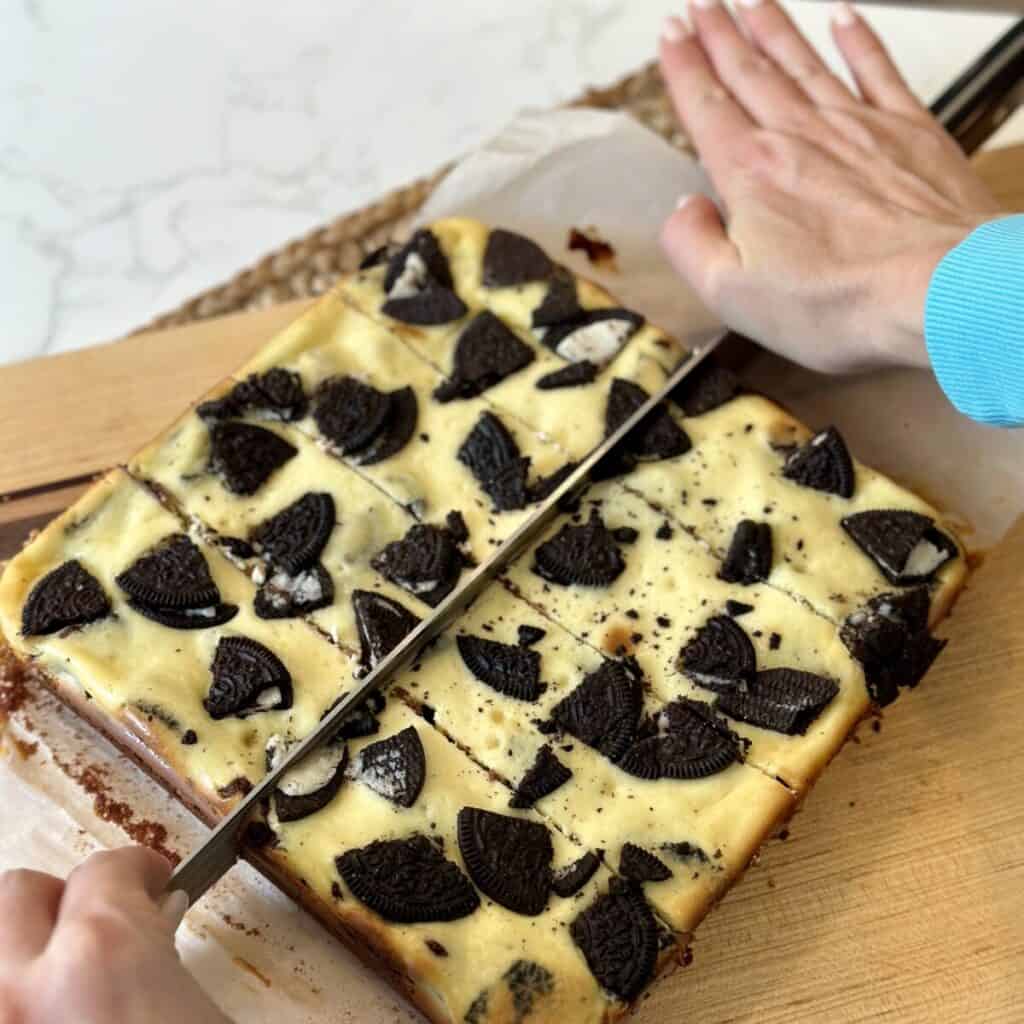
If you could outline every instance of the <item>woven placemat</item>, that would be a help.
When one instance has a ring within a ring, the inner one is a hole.
[[[345,215],[268,255],[226,282],[201,293],[174,310],[156,318],[139,330],[176,326],[244,310],[261,308],[288,300],[319,295],[328,289],[341,275],[355,269],[364,255],[387,241],[402,238],[417,211],[451,168],[451,163],[429,176],[390,193],[371,205]],[[686,142],[680,133],[656,64],[650,64],[608,87],[592,89],[568,105],[621,110],[633,116],[673,144],[685,149]]]

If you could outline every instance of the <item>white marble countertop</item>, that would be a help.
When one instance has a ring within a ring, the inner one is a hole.
[[[524,0],[498,5],[455,0],[427,5],[380,0],[285,4],[275,0],[185,2],[102,0],[0,0],[4,36],[0,73],[0,363],[55,353],[120,336],[204,289],[222,281],[273,248],[432,169],[480,142],[520,109],[549,106],[573,96],[586,84],[606,84],[652,57],[661,19],[674,5],[661,0]],[[874,7],[867,14],[885,36],[918,93],[929,100],[1011,22],[1010,17]],[[822,4],[792,3],[791,8],[819,46],[827,46],[827,13]]]

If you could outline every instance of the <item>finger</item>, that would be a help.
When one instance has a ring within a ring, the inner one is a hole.
[[[741,263],[738,251],[728,238],[718,209],[710,198],[700,193],[681,198],[674,214],[665,222],[661,237],[662,246],[676,270],[693,288],[704,302],[714,309],[720,284],[725,274],[740,267]]]
[[[690,9],[695,30],[718,78],[756,122],[766,127],[787,128],[802,123],[813,108],[804,92],[771,60],[754,47],[743,35],[727,9],[716,0],[695,0]]]
[[[698,40],[686,21],[680,18],[668,18],[663,29],[660,48],[661,69],[674,107],[681,122],[717,189],[723,193],[730,170],[734,167],[733,153],[755,127],[754,123],[718,80]]]
[[[4,872],[0,877],[0,963],[21,963],[33,959],[43,951],[55,926],[64,886],[61,880],[50,875],[27,869]]]
[[[881,109],[911,116],[925,114],[926,110],[909,88],[877,35],[849,3],[842,2],[835,5],[832,12],[832,34],[864,100]]]
[[[158,905],[171,872],[171,866],[164,858],[147,848],[139,846],[131,846],[95,854],[74,870],[68,878],[59,914],[59,924],[95,910],[117,907],[128,914],[159,917]]]
[[[805,38],[784,9],[773,0],[740,0],[740,18],[752,40],[784,73],[794,80],[811,101],[820,106],[847,106],[856,102],[854,95],[840,79],[835,76]]]

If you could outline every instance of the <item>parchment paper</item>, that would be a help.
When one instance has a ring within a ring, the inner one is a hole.
[[[717,327],[714,319],[672,274],[657,247],[658,228],[681,192],[708,188],[700,168],[627,117],[588,110],[522,117],[450,175],[423,211],[423,220],[458,211],[531,234],[557,258],[601,281],[624,301],[692,344],[699,344]],[[859,456],[924,491],[934,501],[966,518],[975,544],[990,545],[1024,507],[1024,433],[984,429],[955,415],[928,374],[902,372],[839,380],[823,379],[765,355],[750,369],[749,379],[787,403],[812,424],[837,423]],[[417,1020],[418,1016],[305,914],[245,865],[240,865],[189,913],[177,937],[180,955],[227,1014],[248,1024],[315,1024]],[[127,842],[126,833],[97,814],[97,804],[121,801],[131,808],[135,822],[155,822],[167,828],[166,846],[184,855],[201,841],[205,830],[114,749],[45,694],[36,694],[10,718],[0,748],[0,797],[4,826],[0,831],[0,869],[31,865],[63,876],[91,850]],[[616,247],[617,272],[597,272],[565,247],[568,229],[593,226]],[[76,779],[89,769],[98,785],[87,791]]]

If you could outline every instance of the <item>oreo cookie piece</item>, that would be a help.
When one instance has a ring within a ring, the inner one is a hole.
[[[586,359],[570,364],[561,369],[547,374],[539,378],[535,383],[535,387],[542,390],[551,390],[588,385],[596,379],[598,368],[594,363]]]
[[[262,374],[251,374],[245,380],[238,383],[224,396],[201,404],[197,408],[197,414],[204,420],[236,419],[251,411],[262,414],[265,418],[289,422],[302,419],[306,414],[308,406],[301,379],[297,373],[280,368],[273,368]]]
[[[406,446],[415,432],[418,419],[418,400],[412,387],[405,387],[387,394],[390,401],[390,411],[385,424],[368,445],[354,454],[354,460],[358,465],[365,466],[377,464],[396,454]]]
[[[840,628],[840,637],[852,656],[861,663],[869,696],[877,706],[886,706],[897,698],[900,687],[915,687],[947,642],[932,636],[928,630],[930,599],[927,588],[922,586],[902,593],[886,593],[872,598],[865,607],[850,614]]]
[[[692,446],[688,436],[672,417],[666,405],[662,404],[655,409],[633,432],[624,443],[625,450],[638,461],[648,461],[666,459],[685,454]],[[605,410],[605,437],[610,436],[644,404],[650,397],[644,389],[632,382],[621,378],[616,378],[612,381]]]
[[[341,877],[357,899],[387,921],[398,923],[418,923],[456,920],[472,914],[479,906],[479,898],[471,882],[453,862],[447,860],[435,844],[426,835],[416,834],[402,839],[378,840],[364,847],[349,850],[335,859],[336,867]]]
[[[665,706],[649,725],[648,733],[630,745],[618,762],[620,768],[631,775],[652,781],[664,778],[688,780],[708,777],[725,770],[740,760],[740,746],[738,738],[729,728],[727,723],[702,702],[681,698]]]
[[[357,269],[361,271],[374,268],[374,267],[388,263],[395,253],[398,247],[392,243],[386,243],[375,248],[364,255],[358,265]]]
[[[446,528],[425,524],[416,524],[410,528],[401,540],[391,542],[370,560],[371,566],[389,580],[400,586],[432,607],[436,607],[455,587],[465,563],[465,559],[451,533]]]
[[[743,602],[740,602],[732,599],[728,599],[725,604],[726,611],[728,615],[734,618],[742,617],[754,610],[754,605]]]
[[[491,498],[498,512],[525,508],[529,500],[527,482],[530,458],[521,456],[515,439],[497,416],[488,411],[482,414],[458,450],[456,456],[470,471],[483,489]]]
[[[619,871],[621,875],[637,882],[657,882],[666,880],[672,876],[673,871],[652,853],[630,842],[625,842],[620,851]]]
[[[811,437],[807,443],[791,452],[786,459],[782,471],[783,477],[805,486],[845,498],[853,497],[855,476],[852,460],[843,438],[833,426]]]
[[[363,748],[353,760],[352,775],[374,792],[399,806],[407,808],[414,804],[422,789],[426,774],[426,763],[425,752],[417,730],[410,726],[391,736],[373,743]]]
[[[538,801],[553,792],[568,781],[572,776],[571,770],[561,763],[553,753],[549,745],[545,745],[540,748],[532,765],[526,772],[517,786],[514,794],[509,803],[509,808],[520,809],[530,808]]]
[[[433,232],[428,229],[420,229],[413,234],[407,243],[399,248],[389,259],[383,287],[389,298],[404,298],[419,293],[429,282],[448,289],[454,288],[449,262]]]
[[[416,326],[436,326],[456,321],[468,313],[468,307],[452,290],[429,283],[422,291],[404,298],[388,299],[381,307],[383,313],[397,320]]]
[[[743,629],[730,616],[716,615],[710,618],[681,650],[678,661],[678,669],[703,688],[723,693],[743,688],[752,677],[756,668],[756,656],[752,643]]]
[[[547,476],[539,478],[528,488],[528,501],[531,503],[545,501],[577,468],[578,462],[568,462]],[[564,497],[560,502],[564,501]]]
[[[521,624],[517,630],[517,636],[518,642],[521,647],[531,647],[537,643],[546,636],[547,631],[539,627],[533,626],[526,624]]]
[[[21,631],[23,636],[48,635],[70,627],[82,626],[106,617],[111,611],[111,605],[99,582],[75,558],[52,570],[35,583],[22,609]]]
[[[352,603],[361,649],[360,665],[362,674],[369,672],[414,629],[418,626],[421,620],[399,602],[379,593],[357,589],[352,592]]]
[[[786,667],[758,672],[747,691],[736,690],[719,694],[715,702],[716,708],[734,719],[788,735],[803,734],[839,692],[839,687],[835,680]]]
[[[355,739],[375,735],[379,730],[379,722],[377,715],[385,709],[386,699],[384,695],[378,692],[373,692],[355,708],[348,713],[338,727],[336,736],[340,739]],[[320,717],[321,722],[349,692],[345,691],[338,696]]]
[[[640,680],[620,661],[604,661],[601,666],[587,675],[582,682],[552,709],[551,718],[559,727],[600,752],[613,761],[618,761],[633,742],[642,705],[642,688]]]
[[[603,988],[627,1002],[636,998],[651,979],[657,962],[659,942],[659,928],[638,884],[613,877],[609,892],[600,896],[571,923],[570,931],[573,939],[583,954],[591,972]]]
[[[282,569],[272,572],[258,590],[254,602],[254,611],[259,618],[270,620],[294,617],[307,614],[330,605],[334,599],[334,587],[332,578],[324,566],[319,563],[299,570],[293,574]]]
[[[242,718],[258,712],[291,708],[293,699],[292,680],[288,670],[276,655],[262,644],[248,637],[235,636],[220,638],[211,667],[212,682],[203,705],[213,719],[218,720],[231,716]]]
[[[335,449],[362,465],[376,464],[400,451],[412,437],[418,417],[418,403],[414,392],[408,387],[389,393],[385,393],[350,376],[339,376],[326,379],[318,389],[313,400],[313,417],[319,431]]]
[[[547,279],[554,274],[556,267],[541,247],[527,237],[498,227],[490,232],[483,256],[482,283],[487,288],[509,287]]]
[[[434,398],[443,403],[456,399],[475,397],[530,364],[534,358],[534,351],[516,336],[499,318],[488,310],[476,315],[462,331],[456,343],[453,359],[453,370],[450,378],[434,391]]]
[[[285,572],[294,575],[317,562],[336,523],[335,502],[329,493],[306,492],[303,496],[250,530],[249,541],[264,559]]]
[[[593,876],[600,866],[600,858],[592,851],[588,851],[577,860],[552,874],[551,883],[551,888],[560,898],[570,898],[580,891]]]
[[[936,571],[947,562],[957,557],[958,549],[952,539],[935,527],[934,519],[912,511],[890,509],[865,511],[842,518],[841,525],[858,546],[872,559],[890,583],[900,586],[910,586],[931,581]]]
[[[670,394],[669,399],[688,417],[696,417],[711,411],[730,401],[739,393],[740,385],[738,378],[729,370],[717,364],[711,359],[705,359],[701,364],[688,374]]]
[[[559,324],[577,320],[585,313],[578,301],[574,276],[563,267],[556,267],[551,277],[549,287],[541,304],[534,309],[531,315],[531,326],[536,329],[549,327]]]
[[[769,523],[759,523],[745,518],[737,525],[724,561],[718,573],[718,578],[727,582],[748,585],[768,579],[771,571],[773,556],[772,529]]]
[[[621,308],[601,308],[587,311],[570,320],[562,321],[548,327],[537,329],[540,339],[544,345],[569,362],[576,363],[584,360],[602,366],[611,361],[623,347],[644,324],[644,318],[635,312]]]
[[[247,496],[255,493],[277,469],[297,454],[297,449],[280,436],[265,428],[246,423],[232,422],[215,422],[210,430],[210,469],[221,478],[225,487],[234,494]]]
[[[329,804],[339,790],[344,780],[349,752],[344,741],[336,737],[312,753],[282,778],[274,792],[274,805],[278,820],[283,823],[299,820],[315,813]],[[280,735],[275,734],[268,740],[266,749],[267,771],[273,771],[285,756],[289,745]]]
[[[565,586],[575,584],[587,586],[609,586],[625,570],[625,562],[620,549],[612,534],[605,526],[597,509],[592,509],[589,521],[583,525],[566,524],[551,538],[535,548],[532,571],[550,582]]]
[[[462,660],[474,677],[504,695],[525,701],[536,701],[541,693],[540,674],[540,653],[520,646],[504,644],[481,637],[461,633],[455,639]]]
[[[506,909],[527,916],[537,916],[545,909],[550,888],[553,848],[547,827],[543,823],[502,815],[474,807],[464,807],[458,813],[457,834],[460,851],[471,879],[484,894]]]

